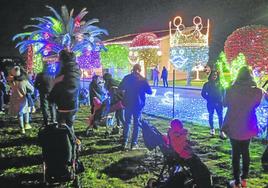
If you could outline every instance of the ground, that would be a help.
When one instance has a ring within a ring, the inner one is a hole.
[[[83,146],[80,159],[83,161],[86,169],[80,176],[83,187],[90,188],[127,188],[144,187],[147,181],[150,177],[154,177],[154,174],[159,172],[161,165],[161,153],[152,151],[145,149],[142,143],[142,137],[140,137],[141,149],[132,151],[121,151],[119,135],[111,135],[105,138],[105,128],[101,126],[93,137],[89,137],[85,136],[86,125],[85,120],[89,112],[89,107],[82,107],[79,111],[75,125],[76,134],[82,141]],[[39,113],[33,115],[32,129],[27,131],[25,135],[21,135],[16,119],[7,117],[6,115],[0,116],[0,182],[1,187],[39,187],[42,180],[42,172],[41,149],[38,145],[36,136],[41,125],[41,117]],[[226,187],[226,182],[231,179],[231,166],[230,159],[231,149],[228,140],[221,140],[217,136],[213,137],[209,136],[209,131],[207,127],[186,123],[185,124],[190,133],[190,137],[194,150],[201,158],[209,168],[215,177],[216,187]],[[251,155],[250,177],[248,185],[249,188],[268,188],[268,174],[263,173],[260,162],[260,157],[265,147],[260,140],[254,139],[250,147]],[[167,130],[169,120],[145,115],[144,118],[154,125],[164,134]],[[58,187],[73,187],[70,182]]]

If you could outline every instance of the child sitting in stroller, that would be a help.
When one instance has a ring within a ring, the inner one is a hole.
[[[167,135],[162,135],[155,127],[148,124],[144,121],[142,121],[142,127],[141,125],[145,145],[149,150],[159,147],[164,156],[164,164],[160,174],[158,180],[150,179],[148,182],[148,187],[151,188],[160,188],[181,187],[179,186],[187,187],[191,187],[197,186],[197,188],[211,188],[212,186],[211,174],[206,166],[200,159],[192,150],[188,140],[188,132],[183,126],[182,121],[175,119],[170,122],[170,127]],[[168,168],[167,170],[169,177],[166,179],[164,179],[164,172],[166,167]]]

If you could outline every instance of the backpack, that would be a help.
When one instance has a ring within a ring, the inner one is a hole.
[[[267,146],[261,158],[261,160],[262,166],[264,171],[268,172],[268,146]]]
[[[146,121],[142,121],[141,124],[143,138],[145,146],[150,150],[152,150],[156,148],[158,146],[163,145],[165,144],[163,139],[163,135],[161,134],[157,128],[151,125],[147,122]]]

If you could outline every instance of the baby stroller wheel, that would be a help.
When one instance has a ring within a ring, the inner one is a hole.
[[[94,133],[93,129],[92,129],[88,127],[86,130],[86,136],[93,136],[94,134]]]
[[[150,178],[147,182],[147,188],[156,188],[157,186],[157,179],[153,178]]]

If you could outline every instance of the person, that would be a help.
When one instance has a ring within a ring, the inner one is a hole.
[[[219,79],[219,75],[217,71],[211,71],[211,72],[208,78],[208,82],[205,83],[202,89],[201,94],[203,98],[207,101],[207,108],[209,115],[210,134],[213,135],[215,135],[214,123],[213,122],[214,111],[216,111],[218,118],[220,133],[219,131],[220,138],[224,139],[225,138],[226,138],[225,134],[221,130],[223,119],[223,103],[224,89],[221,85]]]
[[[133,116],[134,125],[133,130],[131,144],[131,149],[137,149],[138,147],[138,138],[140,122],[141,118],[141,114],[144,107],[146,98],[145,94],[152,94],[152,90],[147,81],[144,77],[141,76],[141,67],[138,63],[133,66],[132,72],[124,77],[122,81],[119,86],[120,90],[124,91],[123,103],[125,107],[125,123],[123,131],[123,149],[126,149],[128,141],[129,132],[130,128],[131,118]]]
[[[98,128],[97,123],[96,125],[96,120],[100,120],[103,111],[106,106],[103,104],[105,104],[104,101],[106,95],[103,89],[101,84],[102,82],[100,78],[100,76],[96,75],[95,74],[92,78],[92,82],[90,84],[89,89],[91,112],[92,115],[95,115],[92,117],[94,117],[92,121],[93,127],[94,128]],[[98,100],[101,105],[101,108],[97,110],[95,107],[94,98]]]
[[[105,82],[104,86],[105,88],[108,92],[111,98],[111,103],[110,101],[111,108],[114,104],[115,105],[123,99],[123,95],[121,91],[118,88],[119,84],[120,84],[117,80],[113,79],[111,74],[109,73],[105,73],[103,76],[103,78]],[[123,126],[125,122],[123,114],[124,112],[123,108],[122,106],[118,108],[120,109],[116,109],[115,114],[117,125],[117,129],[119,126],[120,128],[120,122],[121,122]],[[115,131],[116,129],[116,128],[114,129]]]
[[[262,97],[262,90],[257,87],[250,70],[247,66],[243,66],[243,67],[239,69],[237,77],[232,86],[226,91],[226,95],[222,104],[227,107],[227,112],[224,120],[222,129],[230,139],[232,150],[232,162],[233,174],[234,180],[230,181],[229,183],[231,187],[236,188],[241,186],[246,188],[246,180],[248,177],[250,161],[250,157],[249,148],[251,138],[257,135],[258,131],[256,112],[256,109],[260,104]],[[240,178],[240,155],[242,155],[242,174]]]
[[[4,114],[4,98],[6,91],[6,83],[4,75],[4,74],[1,70],[0,77],[0,114]]]
[[[153,69],[152,73],[153,79],[153,86],[158,86],[158,85],[159,77],[158,79],[159,75],[159,72],[157,66]]]
[[[168,81],[167,80],[168,76],[168,72],[165,66],[164,65],[161,75],[161,77],[163,81],[163,85],[164,87],[168,87]]]
[[[70,127],[72,131],[74,131],[73,124],[75,119],[75,115],[78,110],[78,102],[80,86],[80,82],[81,72],[78,65],[75,61],[75,57],[74,53],[69,51],[68,49],[64,49],[59,53],[59,57],[61,69],[59,75],[55,79],[55,84],[51,91],[49,95],[49,101],[56,104],[58,109],[57,118],[57,122],[60,124],[66,124]]]
[[[170,123],[170,129],[169,127],[167,136],[164,136],[165,141],[170,145],[173,150],[177,153],[182,160],[185,165],[189,168],[194,180],[194,181],[198,188],[208,188],[212,187],[211,173],[207,167],[193,151],[191,147],[190,143],[188,139],[188,130],[184,128],[183,123],[178,119],[173,119]]]
[[[18,66],[16,66],[12,68],[10,78],[9,77],[11,88],[11,93],[9,110],[9,114],[12,116],[18,116],[19,122],[21,129],[22,133],[25,134],[25,129],[31,129],[31,127],[29,123],[29,114],[28,101],[26,97],[26,93],[33,93],[34,89],[32,85],[28,81],[26,72]]]
[[[50,112],[50,117],[51,123],[55,123],[56,121],[56,109],[55,104],[48,101],[48,97],[53,87],[55,77],[52,75],[48,74],[47,70],[47,66],[45,63],[43,71],[37,74],[34,84],[34,86],[39,92],[40,100],[40,104],[41,110],[43,117],[43,122],[46,127],[49,123],[49,114]]]

